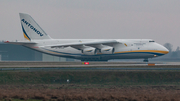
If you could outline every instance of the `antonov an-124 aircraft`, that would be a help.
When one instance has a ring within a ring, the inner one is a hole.
[[[26,14],[20,13],[20,18],[23,34],[25,39],[28,39],[24,41],[18,41],[14,42],[6,41],[6,43],[20,45],[27,47],[40,52],[56,56],[70,58],[78,59],[82,61],[107,61],[111,59],[144,59],[144,62],[148,62],[148,58],[152,58],[164,55],[168,53],[170,51],[163,46],[155,42],[154,40],[150,39],[53,39],[47,34],[45,32],[35,21],[30,15]]]

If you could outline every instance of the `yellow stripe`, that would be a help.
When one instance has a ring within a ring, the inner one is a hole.
[[[86,52],[91,52],[93,50],[86,50]]]
[[[96,53],[99,54],[103,54],[101,53]]]
[[[115,54],[119,53],[123,53],[136,52],[149,52],[160,53],[165,54],[170,53],[168,51],[164,51],[154,50],[135,50],[133,51],[125,51],[119,52],[115,52]]]
[[[57,54],[60,55],[61,53],[60,53],[49,51],[46,50],[47,53]],[[62,54],[62,55],[63,55],[64,54]]]
[[[109,51],[111,49],[105,49],[107,50],[103,50],[105,51]]]
[[[30,41],[30,40],[25,34],[26,33],[22,33],[24,34],[24,39],[25,38]]]
[[[124,53],[137,52],[149,52],[160,53],[165,54],[170,53],[168,51],[164,51],[154,50],[136,50],[132,51],[128,51],[116,52],[114,54],[120,53]],[[59,54],[63,55],[65,55],[60,53],[49,51],[45,50],[49,53],[57,54],[61,55]],[[96,53],[99,54],[103,54],[101,53]]]

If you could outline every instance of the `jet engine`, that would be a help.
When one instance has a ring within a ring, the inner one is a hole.
[[[114,48],[112,47],[103,47],[105,48],[101,48],[101,53],[104,54],[113,54],[114,52]]]
[[[88,47],[90,48],[86,48],[82,50],[82,53],[85,55],[96,55],[97,53],[97,49],[92,47]]]

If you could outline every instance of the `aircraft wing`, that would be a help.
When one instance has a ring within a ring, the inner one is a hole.
[[[69,46],[74,48],[79,49],[79,50],[89,46],[91,47],[100,48],[101,46],[99,45],[113,46],[114,44],[121,43],[115,40],[105,40],[101,41],[95,40],[95,41],[81,42],[81,41],[76,43],[72,43],[64,44],[54,45],[50,47],[53,48],[58,48],[69,47]]]

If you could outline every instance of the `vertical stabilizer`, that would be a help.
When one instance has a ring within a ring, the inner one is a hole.
[[[51,37],[45,33],[43,29],[39,26],[31,16],[27,14],[19,13],[21,22],[22,30],[23,30],[24,38],[30,41],[33,40],[38,40],[47,39],[51,39]]]

